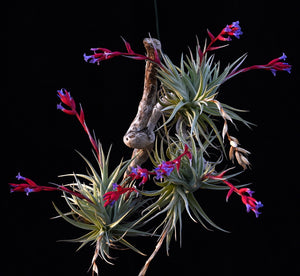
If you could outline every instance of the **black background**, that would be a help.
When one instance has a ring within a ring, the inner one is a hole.
[[[122,142],[122,138],[135,114],[141,96],[143,84],[144,63],[119,57],[102,63],[98,66],[83,62],[83,52],[89,53],[90,47],[105,47],[115,51],[125,49],[120,36],[124,37],[137,53],[144,53],[142,40],[150,32],[152,37],[156,37],[153,1],[103,1],[66,4],[54,4],[50,2],[20,3],[12,1],[5,27],[1,37],[2,43],[6,48],[2,54],[8,73],[7,81],[1,81],[2,138],[2,168],[1,173],[2,251],[0,275],[20,275],[24,276],[45,275],[86,275],[93,253],[93,246],[88,246],[76,253],[77,244],[56,242],[63,239],[75,238],[85,233],[60,220],[49,220],[57,214],[52,206],[52,200],[63,209],[65,205],[57,193],[10,194],[7,182],[15,182],[15,175],[19,172],[45,186],[49,181],[61,183],[57,176],[65,173],[85,171],[85,165],[74,149],[92,159],[91,148],[87,138],[75,118],[56,110],[57,99],[56,90],[63,87],[68,89],[77,102],[83,105],[88,126],[94,130],[106,149],[113,143],[112,166],[117,164],[122,156],[129,158],[131,153]],[[248,57],[244,65],[263,64],[285,53],[293,66],[291,75],[280,71],[275,78],[270,72],[252,71],[233,79],[221,87],[219,99],[235,107],[250,110],[244,117],[258,125],[251,130],[241,125],[238,133],[232,130],[244,147],[251,151],[252,169],[239,176],[242,183],[252,182],[256,198],[264,203],[262,214],[257,220],[253,214],[247,214],[239,199],[233,196],[226,204],[224,192],[206,191],[199,193],[199,199],[212,220],[232,233],[204,230],[199,224],[195,224],[186,217],[183,229],[183,247],[173,241],[169,258],[165,253],[164,246],[151,264],[147,275],[296,275],[299,244],[297,223],[299,216],[299,171],[298,167],[299,145],[299,90],[297,86],[298,70],[299,27],[296,2],[288,1],[224,1],[220,3],[213,1],[185,1],[158,1],[158,8],[161,40],[164,52],[174,61],[179,61],[181,52],[188,53],[188,46],[194,49],[197,34],[202,45],[206,36],[206,28],[216,35],[226,24],[239,20],[244,33],[240,40],[234,39],[227,48],[217,51],[216,58],[222,60],[224,66],[248,51]],[[137,275],[146,258],[128,251],[114,251],[115,267],[99,261],[100,275]],[[154,250],[155,239],[137,239],[132,242],[149,254]]]

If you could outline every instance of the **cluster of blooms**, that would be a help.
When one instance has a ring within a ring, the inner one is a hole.
[[[211,41],[203,52],[199,46],[198,50],[201,61],[203,58],[206,52],[222,48],[227,45],[217,46],[213,46],[214,43],[218,41],[230,41],[233,39],[230,37],[236,37],[238,40],[243,33],[239,25],[239,21],[236,21],[222,29],[222,31],[215,37],[208,29],[207,31]],[[268,63],[264,65],[255,65],[238,70],[237,70],[239,66],[236,67],[234,71],[229,74],[226,79],[228,79],[240,73],[246,72],[251,70],[262,69],[272,72],[275,77],[277,71],[286,71],[291,74],[291,67],[288,63],[282,62],[288,57],[283,53],[281,57],[276,58],[272,60]]]
[[[240,196],[243,203],[245,204],[247,212],[253,211],[257,217],[262,213],[257,210],[262,207],[263,207],[263,204],[252,197],[252,196],[254,192],[248,188],[241,188],[239,189],[225,179],[224,178],[224,174],[229,170],[226,170],[221,173],[217,175],[208,174],[203,178],[218,180],[222,181],[225,184],[229,187],[229,190],[226,197],[226,202],[227,202],[231,194],[234,192]]]
[[[140,185],[145,183],[148,179],[149,175],[156,175],[156,180],[161,179],[162,181],[163,176],[170,176],[170,175],[176,167],[178,174],[179,172],[180,165],[181,163],[181,159],[183,156],[187,156],[190,160],[192,159],[192,155],[187,145],[185,145],[185,148],[183,153],[173,160],[169,161],[164,161],[154,169],[154,172],[150,172],[146,169],[143,169],[139,167],[135,168],[133,168],[131,174],[129,175],[133,180],[142,178],[142,183],[141,181]]]
[[[158,216],[153,212],[166,213],[166,217],[155,231],[163,225],[163,229],[156,246],[139,275],[145,275],[150,262],[157,253],[165,239],[168,253],[169,245],[178,220],[180,224],[180,233],[182,221],[181,214],[185,208],[191,219],[190,208],[201,223],[201,216],[208,223],[219,229],[206,215],[191,192],[187,192],[185,183],[181,186],[176,186],[176,170],[179,178],[183,181],[189,165],[192,172],[192,179],[200,179],[208,184],[212,183],[212,189],[216,183],[227,189],[226,202],[233,193],[237,194],[245,206],[247,212],[253,211],[257,219],[261,213],[262,203],[253,197],[254,191],[246,187],[238,188],[228,181],[229,177],[224,176],[228,169],[220,173],[215,172],[211,167],[208,173],[205,166],[204,174],[198,167],[194,168],[191,166],[199,163],[186,144],[182,153],[174,156],[172,160],[155,162],[155,168],[151,171],[139,166],[131,167],[128,177],[120,184],[108,182],[111,177],[103,176],[108,166],[100,143],[90,131],[86,124],[85,117],[82,107],[77,111],[76,102],[68,91],[63,88],[57,91],[60,102],[56,108],[69,115],[75,116],[88,136],[98,161],[101,172],[102,179],[92,181],[94,195],[89,193],[80,183],[76,183],[64,186],[55,184],[48,186],[40,186],[30,179],[22,176],[18,173],[16,177],[21,183],[9,183],[11,192],[22,192],[27,194],[44,191],[59,191],[82,200],[74,200],[74,204],[66,197],[67,202],[72,211],[64,214],[57,209],[58,213],[69,222],[77,227],[91,231],[78,239],[83,245],[89,242],[96,244],[94,256],[92,260],[93,273],[99,274],[95,263],[98,255],[106,261],[111,258],[108,252],[108,248],[116,248],[115,242],[120,242],[138,253],[143,254],[123,238],[125,235],[132,236],[139,235],[144,236],[152,233],[144,231],[137,230],[142,219],[150,220],[149,215]],[[195,74],[206,72],[206,79],[214,75],[214,80],[204,81],[200,83],[199,91],[195,97],[197,105],[197,110],[191,109],[195,116],[192,121],[188,112],[188,120],[200,124],[198,110],[208,102],[214,103],[224,121],[222,134],[223,140],[226,134],[230,143],[229,160],[235,159],[245,170],[250,164],[246,156],[251,153],[240,147],[238,139],[228,134],[227,120],[233,122],[231,117],[226,113],[226,109],[214,98],[217,93],[214,89],[224,82],[240,73],[258,69],[269,71],[275,76],[278,71],[285,71],[291,74],[291,65],[285,62],[287,57],[284,53],[280,56],[263,65],[254,65],[240,69],[240,68],[247,55],[242,56],[229,66],[227,71],[219,75],[219,65],[211,66],[213,61],[212,57],[207,57],[208,52],[220,49],[226,46],[223,42],[231,41],[235,36],[238,40],[243,33],[238,20],[224,27],[218,35],[214,35],[208,30],[209,41],[202,49],[198,44],[197,53],[197,70]],[[112,51],[106,48],[91,48],[92,54],[83,54],[85,62],[99,65],[102,61],[121,56],[136,60],[140,60],[155,63],[154,69],[153,74],[157,73],[162,87],[170,85],[171,95],[181,83],[176,79],[182,79],[184,93],[190,92],[185,87],[189,77],[195,73],[188,67],[188,74],[181,70],[174,69],[179,77],[172,78],[172,66],[168,66],[167,60],[161,50],[159,41],[151,40],[155,51],[148,56],[134,52],[129,43],[122,38],[127,51]],[[138,211],[145,205],[142,199],[138,204],[130,199],[140,193],[145,196],[159,196],[158,200],[146,208],[142,213],[147,211],[146,215],[132,222],[127,222],[127,214]],[[164,188],[150,193],[139,191],[134,184],[139,181],[139,186],[145,185],[150,178],[157,184]],[[168,110],[171,115],[167,122],[171,121],[183,106],[181,101],[177,104],[177,100],[171,101],[172,107],[167,105],[161,112]],[[88,161],[93,176],[78,175],[86,180],[99,177]],[[210,125],[210,114],[214,116],[215,108],[205,117],[204,124]],[[109,189],[102,192],[105,188],[97,189],[103,183],[109,183]],[[118,168],[118,172],[113,177],[118,180],[124,172]],[[98,214],[108,210],[107,217],[99,219]],[[130,210],[124,214],[124,200],[125,206],[130,206]],[[212,127],[218,137],[218,127]],[[161,63],[160,56],[162,56],[166,64]],[[189,86],[196,87],[193,83],[189,82]],[[208,90],[214,81],[215,86]],[[76,212],[78,207],[83,212]],[[187,158],[181,163],[183,156]],[[197,184],[195,190],[201,187]],[[165,96],[160,94],[161,100]],[[205,135],[205,131],[198,133]],[[190,164],[186,163],[188,158]],[[187,75],[187,80],[183,74]],[[192,182],[188,180],[186,184]],[[181,200],[173,200],[177,198]]]
[[[137,60],[146,60],[151,61],[161,66],[162,66],[158,53],[155,49],[155,58],[153,59],[144,55],[136,53],[132,50],[129,43],[123,39],[127,50],[127,52],[114,51],[104,48],[91,48],[90,50],[95,54],[89,55],[84,54],[84,61],[91,63],[96,63],[99,65],[101,61],[110,59],[119,56],[121,56]],[[203,52],[199,46],[198,50],[201,61],[205,54],[209,51],[217,50],[226,46],[227,45],[217,46],[212,45],[218,41],[230,41],[233,39],[230,37],[236,37],[238,40],[243,33],[239,25],[239,21],[236,21],[222,29],[222,31],[215,37],[208,29],[207,31],[211,41]],[[277,71],[286,71],[291,74],[291,65],[284,62],[287,57],[284,53],[281,57],[276,58],[272,60],[268,63],[264,65],[255,65],[251,66],[238,70],[238,66],[228,75],[226,79],[228,79],[237,74],[251,70],[259,69],[263,69],[272,72],[275,77]]]
[[[156,179],[162,179],[163,176],[169,176],[171,173],[175,168],[176,166],[177,172],[178,174],[179,172],[180,165],[181,161],[181,158],[186,155],[191,162],[192,156],[192,155],[190,151],[189,150],[187,145],[185,145],[185,148],[183,153],[173,160],[171,161],[165,161],[160,164],[155,170],[156,175]]]
[[[165,176],[169,176],[173,171],[176,167],[178,173],[180,166],[182,157],[187,156],[191,161],[192,155],[187,145],[186,145],[183,153],[173,160],[169,161],[163,161],[159,166],[153,170],[155,171],[150,171],[146,169],[139,166],[135,168],[131,168],[131,172],[128,176],[133,180],[137,180],[142,179],[138,186],[145,184],[148,180],[150,175],[155,175],[157,179],[161,179]],[[105,201],[104,208],[108,205],[112,206],[119,198],[122,194],[126,193],[137,192],[137,190],[133,187],[125,188],[115,183],[114,182],[113,187],[114,191],[106,192],[103,197]]]
[[[105,208],[108,205],[113,206],[113,205],[119,198],[122,194],[127,193],[128,195],[132,192],[136,192],[137,194],[137,190],[133,187],[125,187],[125,188],[115,183],[113,183],[112,186],[115,191],[111,191],[104,194],[103,198],[105,202],[104,205]],[[115,190],[116,189],[118,190]]]
[[[185,155],[191,160],[192,156],[186,144],[184,152],[172,161],[164,161],[152,171],[140,167],[132,168],[130,176],[132,180],[142,179],[139,185],[145,184],[148,180],[150,175],[155,175],[157,180],[161,180],[164,176],[168,177],[176,167],[178,173],[179,171],[181,159]],[[104,48],[90,48],[94,53],[91,55],[84,54],[84,59],[86,62],[99,64],[101,61],[110,59],[114,57],[121,56],[137,60],[151,61],[162,67],[159,55],[156,49],[154,59],[141,54],[135,53],[128,42],[123,39],[127,52],[114,51]],[[83,110],[81,106],[79,114],[76,109],[76,104],[74,100],[66,89],[62,89],[57,91],[61,102],[57,107],[58,109],[67,114],[76,116],[84,130],[87,134],[100,162],[99,150],[99,146],[87,127]],[[31,180],[18,174],[16,179],[23,180],[27,183],[20,184],[10,183],[11,188],[11,192],[25,192],[27,195],[32,192],[49,191],[63,191],[76,196],[82,199],[90,200],[79,193],[71,190],[63,186],[57,185],[57,187],[40,186]],[[218,41],[231,41],[233,36],[239,39],[242,33],[238,20],[222,29],[222,31],[215,37],[208,29],[207,31],[211,41],[206,48],[202,51],[199,45],[198,52],[201,60],[208,51],[216,50],[225,46],[212,46]],[[218,175],[207,174],[205,177],[209,179],[221,180],[230,188],[226,198],[228,200],[229,196],[234,192],[241,196],[242,201],[246,206],[248,211],[253,211],[257,216],[261,213],[257,210],[264,205],[257,201],[252,197],[253,191],[247,188],[238,189],[222,177],[225,172]],[[240,73],[256,69],[261,69],[271,71],[275,76],[277,71],[286,71],[291,74],[291,65],[285,62],[287,57],[284,53],[279,57],[274,59],[264,65],[255,65],[241,69],[239,69],[240,64],[225,78],[228,79]],[[113,205],[120,196],[125,193],[137,192],[136,188],[123,187],[114,183],[113,188],[114,190],[105,194],[104,197],[105,202],[104,206]]]
[[[234,22],[230,25],[228,25],[224,28],[222,30],[217,36],[214,36],[208,29],[207,31],[211,41],[203,52],[201,50],[200,45],[198,51],[199,52],[200,60],[202,60],[206,52],[211,51],[219,49],[224,47],[224,45],[222,46],[212,46],[215,42],[220,41],[231,41],[232,39],[231,37],[233,36],[239,39],[241,37],[239,36],[243,34],[239,25],[239,21],[235,21],[237,22]]]
[[[35,192],[48,191],[63,191],[73,195],[79,198],[84,199],[90,201],[90,200],[80,193],[69,189],[66,187],[61,185],[57,185],[57,187],[42,186],[38,185],[32,180],[28,178],[21,176],[19,172],[16,177],[18,180],[22,180],[26,182],[27,183],[14,184],[16,183],[10,183],[8,184],[12,187],[11,188],[10,192],[25,192],[28,197],[29,193]]]
[[[168,177],[174,171],[175,167],[179,174],[180,163],[181,165],[181,158],[186,155],[191,161],[192,155],[187,146],[185,144],[185,148],[183,153],[173,160],[169,161],[164,161],[155,168],[154,171],[148,171],[147,169],[139,167],[133,168],[129,176],[133,180],[137,180],[142,179],[138,186],[145,184],[148,180],[150,175],[155,175],[157,180],[162,180],[163,177]],[[257,210],[263,206],[263,204],[252,197],[253,191],[248,188],[241,188],[239,189],[225,179],[224,178],[224,174],[229,170],[226,170],[221,173],[217,175],[209,174],[205,175],[203,179],[209,179],[220,180],[229,187],[229,190],[226,197],[226,203],[233,192],[234,192],[240,196],[242,201],[245,205],[248,212],[253,211],[257,217],[262,213]],[[105,207],[108,205],[112,206],[118,200],[121,195],[125,193],[138,192],[134,187],[125,188],[115,183],[114,182],[113,187],[114,191],[106,192],[103,197],[105,201],[104,206]]]
[[[110,59],[119,56],[121,56],[137,60],[146,60],[154,62],[162,67],[162,65],[157,51],[155,51],[155,58],[153,59],[141,54],[135,53],[131,48],[129,43],[123,39],[127,50],[127,52],[114,51],[104,48],[91,48],[90,50],[95,54],[89,55],[84,54],[84,61],[91,63],[96,63],[99,65],[101,61]],[[202,51],[199,45],[198,51],[201,61],[205,54],[209,51],[217,50],[226,46],[227,45],[217,46],[212,45],[218,41],[231,41],[233,36],[238,39],[243,33],[239,25],[239,21],[236,21],[231,24],[226,26],[216,37],[208,30],[207,31],[211,41],[206,48]],[[238,70],[238,66],[228,75],[226,79],[228,79],[240,73],[245,72],[256,69],[263,69],[272,72],[275,77],[277,71],[286,71],[291,74],[291,65],[284,62],[287,57],[284,53],[281,57],[276,58],[272,60],[268,63],[264,65],[255,65]]]

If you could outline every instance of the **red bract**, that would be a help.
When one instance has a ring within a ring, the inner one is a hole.
[[[163,176],[169,176],[174,169],[176,167],[178,174],[181,162],[181,158],[186,155],[189,159],[191,162],[192,156],[192,155],[187,145],[185,145],[184,152],[176,158],[174,160],[168,161],[163,161],[156,169],[155,167],[156,179],[162,179]]]
[[[142,180],[139,185],[140,186],[146,183],[149,177],[149,175],[152,175],[156,173],[150,172],[146,169],[142,168],[139,166],[136,167],[138,168],[132,168],[130,175],[129,173],[129,178],[130,176],[132,180],[135,180],[142,179]]]
[[[204,178],[218,180],[222,181],[225,184],[230,188],[228,192],[226,198],[227,202],[229,198],[233,192],[234,192],[240,196],[242,201],[246,206],[247,210],[248,213],[250,210],[254,212],[257,218],[261,213],[257,210],[262,207],[263,207],[263,204],[252,197],[253,192],[255,191],[252,191],[248,188],[241,188],[239,189],[225,179],[223,178],[224,174],[229,170],[224,171],[218,175],[207,174]]]
[[[128,187],[124,188],[121,186],[115,183],[113,185],[113,189],[117,189],[116,191],[112,191],[108,192],[103,195],[103,199],[105,200],[104,207],[105,207],[108,205],[113,206],[113,205],[119,198],[122,194],[127,193],[128,193],[128,195],[133,192],[136,192],[137,194],[137,190],[133,187]]]
[[[176,166],[177,172],[179,172],[180,165],[181,161],[181,158],[186,155],[189,159],[190,160],[192,159],[192,155],[187,145],[185,145],[184,152],[172,161],[169,162],[173,162]]]
[[[158,167],[154,169],[156,174],[156,179],[162,179],[164,175],[165,176],[169,176],[172,172],[174,169],[176,164],[172,161],[163,161]]]
[[[57,108],[62,110],[64,112],[71,115],[75,115],[76,111],[76,104],[73,98],[71,97],[70,92],[69,93],[66,89],[62,89],[57,91],[58,92],[58,96],[63,103],[71,109],[69,110],[65,109],[61,104],[57,105]]]
[[[132,49],[129,43],[123,39],[124,42],[127,50],[127,52],[113,51],[110,50],[106,48],[91,48],[90,50],[94,52],[94,54],[90,55],[88,55],[84,54],[84,60],[89,63],[96,63],[99,65],[101,61],[110,59],[119,56],[121,56],[137,60],[147,60],[155,63],[161,66],[159,55],[156,49],[155,50],[155,55],[154,59],[153,59],[141,54],[135,53]]]

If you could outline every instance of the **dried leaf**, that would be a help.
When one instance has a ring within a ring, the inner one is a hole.
[[[240,147],[237,147],[236,150],[242,153],[247,155],[251,153],[250,152]]]
[[[234,161],[234,148],[232,147],[230,147],[229,154],[229,159],[233,161]]]
[[[225,136],[228,130],[228,125],[226,120],[224,120],[224,124],[222,132],[222,137],[224,142],[224,140]]]

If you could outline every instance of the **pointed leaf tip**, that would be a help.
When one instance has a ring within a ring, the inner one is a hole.
[[[207,29],[207,32],[211,40],[211,41],[215,40],[215,38],[213,34]]]

